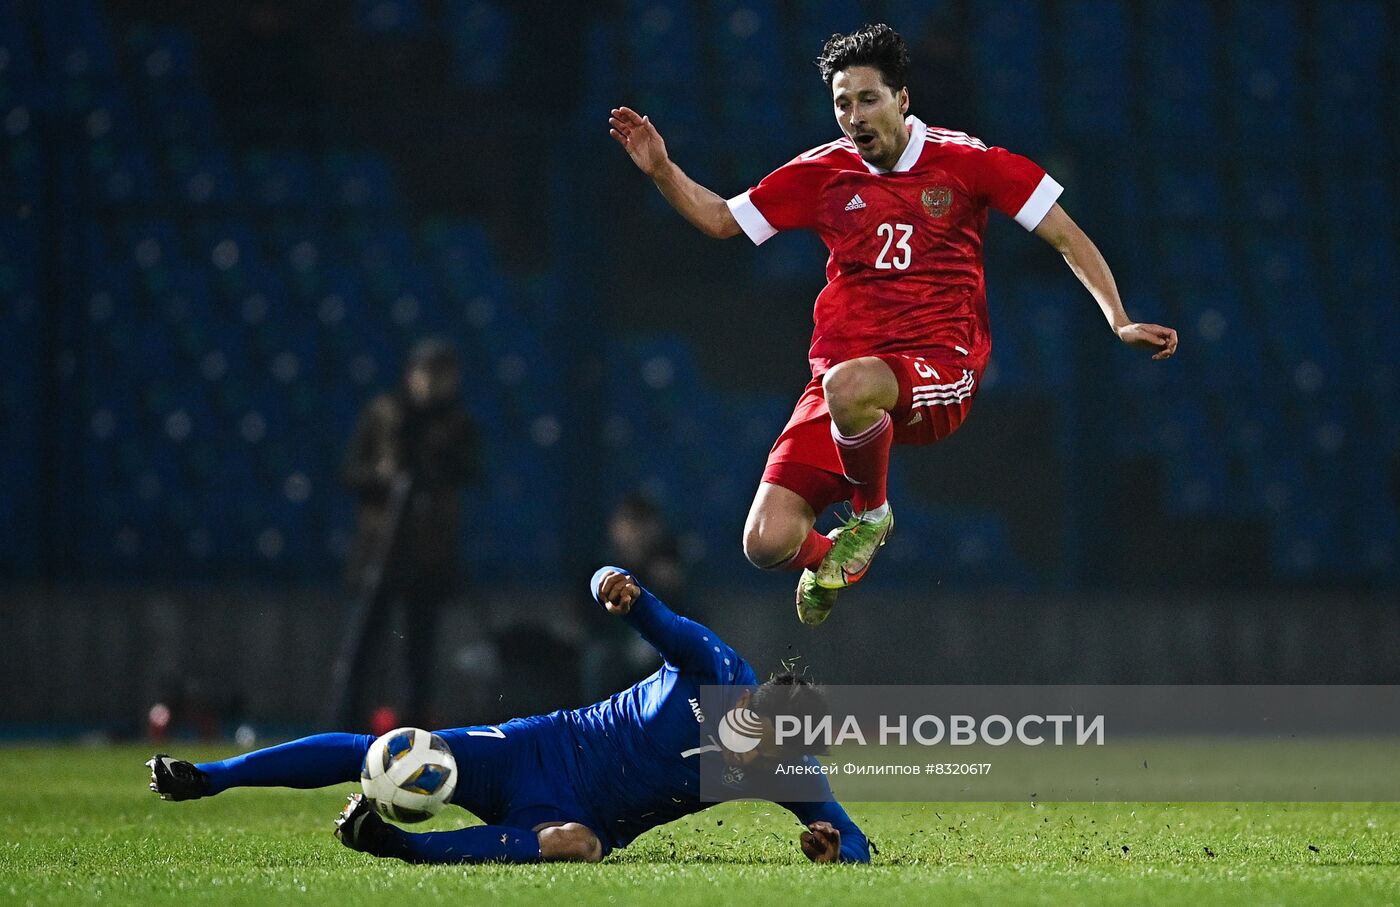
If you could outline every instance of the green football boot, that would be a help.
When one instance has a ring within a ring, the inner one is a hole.
[[[817,583],[816,576],[811,569],[803,569],[797,588],[796,605],[799,620],[804,624],[810,626],[818,626],[826,620],[834,606],[837,595],[836,590],[824,588]]]
[[[834,544],[815,571],[815,584],[829,590],[837,590],[855,584],[863,578],[879,548],[885,544],[893,526],[893,515],[890,509],[881,521],[871,522],[863,521],[859,515],[853,517],[831,534]]]

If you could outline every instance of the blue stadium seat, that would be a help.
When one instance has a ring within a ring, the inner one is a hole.
[[[1394,438],[1388,448],[1380,448],[1364,458],[1363,465],[1352,473],[1353,501],[1349,502],[1343,517],[1349,531],[1344,550],[1353,555],[1352,574],[1380,580],[1393,573],[1400,550],[1400,517],[1388,500],[1392,484],[1391,465],[1388,460],[1400,438]]]
[[[1395,305],[1397,281],[1397,265],[1390,251],[1395,247],[1389,231],[1378,232],[1367,231],[1361,235],[1341,233],[1330,238],[1327,245],[1327,272],[1336,275],[1329,307],[1329,317],[1349,366],[1356,370],[1360,386],[1377,388],[1395,381],[1397,377],[1389,366],[1394,358],[1390,340],[1400,328],[1400,313]]]
[[[18,0],[7,0],[0,8],[0,111],[7,111],[18,105],[38,106],[42,100],[38,95],[38,77],[31,37],[28,30],[24,27]]]
[[[1218,169],[1212,163],[1168,160],[1160,163],[1155,169],[1157,181],[1153,212],[1155,216],[1174,223],[1218,224],[1226,210]]]
[[[1171,139],[1176,146],[1182,138],[1213,142],[1220,133],[1221,124],[1217,115],[1217,88],[1213,62],[1218,48],[1218,37],[1215,27],[1214,5],[1204,0],[1152,0],[1146,3],[1142,25],[1144,70],[1143,81],[1156,96],[1153,102],[1145,105],[1146,123],[1150,134],[1160,139]],[[1171,40],[1161,40],[1160,36],[1171,36]]]
[[[1024,567],[1017,562],[1004,518],[995,513],[973,510],[918,510],[907,508],[901,512],[901,531],[893,535],[881,556],[879,581],[930,583],[950,591],[972,587],[980,588],[1025,589],[1031,582]]]
[[[1369,227],[1354,225],[1350,229],[1334,230],[1327,237],[1327,258],[1330,275],[1349,291],[1364,290],[1377,290],[1393,297],[1400,271],[1395,255],[1397,231],[1389,224],[1382,223]]]
[[[1101,143],[1111,138],[1122,138],[1128,134],[1128,91],[1131,84],[1128,69],[1128,26],[1123,5],[1109,0],[1075,0],[1060,7],[1059,32],[1064,38],[1057,46],[1064,82],[1057,96],[1069,138],[1082,137]]]
[[[992,305],[990,315],[992,328],[993,348],[989,363],[982,377],[981,386],[985,391],[995,389],[999,392],[1027,390],[1035,388],[1035,374],[1031,367],[1028,354],[1021,349],[1024,342],[1023,331],[1018,319],[999,312],[999,306]]]
[[[4,153],[0,155],[0,202],[16,221],[41,212],[40,206],[45,194],[47,173],[58,164],[60,177],[71,173],[74,162],[70,159],[53,162],[41,153],[40,137],[36,135],[22,134],[9,139]],[[64,180],[65,191],[71,192],[78,179]]]
[[[1080,298],[1062,284],[1054,287],[1043,286],[1032,283],[1018,284],[1017,291],[1025,301],[1024,311],[1029,315],[1030,343],[1024,350],[1030,361],[1029,369],[1036,387],[1044,389],[1062,389],[1068,387],[1074,375],[1073,344],[1070,339],[1070,320],[1082,311]]]
[[[817,236],[801,231],[788,231],[766,241],[759,259],[760,270],[764,277],[776,280],[801,280],[815,273],[821,273],[829,252]],[[758,173],[755,164],[747,172]]]
[[[397,277],[406,273],[412,265],[413,255],[410,237],[404,227],[395,220],[367,219],[344,225],[337,233],[338,238],[343,246],[372,279],[394,283]]]
[[[418,0],[356,0],[354,13],[357,26],[366,32],[382,35],[402,35],[415,34],[422,30],[425,24],[425,17]]]
[[[679,0],[660,2],[630,0],[627,9],[627,21],[634,25],[623,29],[622,41],[630,69],[621,77],[626,105],[655,118],[669,139],[674,133],[683,148],[700,129],[705,113],[700,95],[704,81],[702,76],[700,50],[703,33],[693,4]],[[607,105],[619,103],[614,97]]]
[[[496,337],[525,337],[531,333],[522,316],[512,304],[508,288],[496,267],[494,254],[484,231],[477,225],[455,223],[431,225],[423,231],[423,241],[428,252],[433,274],[455,335],[465,337],[484,346],[492,346]]]
[[[386,161],[378,155],[341,152],[327,156],[325,164],[325,183],[328,187],[332,199],[343,207],[357,209],[366,208],[384,210],[393,208],[396,203],[393,179]]]
[[[1341,235],[1349,235],[1355,231],[1372,232],[1378,230],[1388,230],[1395,216],[1395,191],[1386,176],[1383,162],[1364,157],[1357,159],[1341,157],[1321,161],[1321,196],[1325,201],[1314,213]]]
[[[710,7],[708,29],[716,59],[713,73],[716,83],[715,94],[721,119],[721,131],[727,134],[752,130],[760,125],[776,134],[786,133],[791,114],[782,65],[785,52],[785,36],[776,6],[769,0],[720,0]]]
[[[908,41],[913,51],[936,32],[946,32],[952,30],[949,21],[955,4],[950,0],[886,0],[878,5],[883,11],[884,20]],[[853,25],[840,26],[845,22],[854,22],[858,25],[870,21],[879,21],[870,4],[865,4],[866,12],[858,16],[853,3],[851,9],[842,8],[839,16],[832,16],[837,27],[829,30],[850,31]]]
[[[454,52],[456,78],[467,86],[487,86],[503,83],[508,76],[509,56],[517,26],[514,14],[508,5],[484,0],[446,0],[447,33]]]
[[[624,41],[629,54],[633,77],[630,81],[639,87],[652,83],[682,90],[689,94],[697,89],[700,79],[700,29],[694,5],[683,0],[629,0],[627,7],[627,21],[633,25],[624,31]]]
[[[1246,259],[1250,280],[1259,299],[1271,301],[1270,311],[1261,324],[1275,349],[1289,367],[1306,360],[1318,361],[1331,370],[1338,364],[1320,297],[1315,263],[1307,245],[1300,239],[1271,234],[1258,234],[1246,244]]]
[[[1286,579],[1302,580],[1327,575],[1341,559],[1335,521],[1304,511],[1274,522],[1271,543],[1271,555],[1275,570]]]
[[[319,292],[319,277],[330,262],[340,260],[343,251],[321,222],[309,216],[274,220],[264,225],[266,254],[274,266],[281,269],[290,286],[304,294],[313,295]]]
[[[0,558],[11,580],[38,578],[42,570],[43,540],[41,530],[53,504],[43,496],[46,459],[46,438],[31,428],[42,423],[38,334],[45,329],[31,297],[8,299],[0,309],[0,324],[6,337],[0,340],[0,351],[11,365],[0,381],[0,467],[6,470],[8,489],[0,499],[0,532],[6,533],[7,549]]]
[[[1100,247],[1121,283],[1131,287],[1155,279],[1155,259],[1149,246],[1138,235],[1145,217],[1159,217],[1155,204],[1149,201],[1144,181],[1133,166],[1115,155],[1094,160],[1092,178],[1065,181],[1071,182],[1060,202],[1079,222]]]
[[[1193,360],[1201,362],[1204,371],[1202,383],[1205,387],[1236,387],[1258,381],[1265,374],[1266,362],[1261,345],[1259,326],[1249,316],[1236,288],[1228,285],[1216,286],[1193,285],[1188,282],[1177,292],[1181,303],[1178,307],[1182,320],[1178,325],[1183,342],[1187,344]]]
[[[6,218],[0,220],[0,295],[19,294],[32,294],[37,292],[40,263],[40,245],[38,232],[42,226],[34,221]]]
[[[1010,3],[975,0],[971,3],[973,58],[980,76],[977,82],[986,123],[979,136],[990,145],[1000,145],[1030,152],[1050,141],[1046,112],[1049,101],[1044,78],[1044,39],[1040,6],[1025,2]]]
[[[153,85],[139,101],[140,109],[153,125],[153,130],[163,142],[186,144],[196,153],[217,147],[218,129],[212,107],[207,97],[200,91],[182,84],[174,86]]]
[[[1261,0],[1236,0],[1229,19],[1231,40],[1228,54],[1230,65],[1229,96],[1231,139],[1237,146],[1259,148],[1274,156],[1300,146],[1297,61],[1301,29],[1296,5],[1265,2]]]
[[[1197,401],[1188,397],[1173,402],[1172,411],[1162,429],[1159,442],[1171,455],[1166,464],[1167,491],[1163,498],[1167,511],[1182,514],[1220,512],[1227,507],[1230,486],[1225,449],[1210,440],[1225,437],[1230,413],[1215,400]]]
[[[215,218],[197,218],[188,237],[192,259],[232,293],[239,293],[249,272],[265,269],[269,264],[264,257],[260,235],[251,223],[239,219]]]
[[[126,43],[131,57],[131,67],[136,74],[134,98],[137,116],[147,118],[153,131],[165,141],[189,146],[200,151],[214,147],[217,127],[211,104],[197,78],[193,37],[187,30],[181,28],[139,26],[128,34]]]
[[[229,206],[242,201],[244,195],[232,157],[224,150],[216,148],[204,149],[181,144],[173,144],[166,149],[166,162],[171,181],[167,191],[170,198],[179,198],[192,205]]]
[[[319,202],[321,195],[319,180],[313,163],[309,155],[299,151],[253,151],[244,155],[242,162],[245,183],[252,189],[251,196],[256,203],[272,208],[280,209],[313,205]]]
[[[1322,135],[1349,137],[1352,141],[1381,139],[1383,133],[1387,103],[1383,87],[1385,80],[1384,67],[1388,30],[1384,5],[1373,0],[1357,1],[1329,6],[1316,20],[1317,35],[1307,43],[1317,77],[1316,91],[1311,94],[1311,109]]]
[[[152,205],[164,200],[164,195],[153,161],[146,149],[139,147],[119,146],[112,143],[92,145],[85,157],[89,190],[95,198],[110,204]]]
[[[1172,282],[1188,287],[1200,285],[1219,286],[1232,282],[1233,265],[1223,232],[1217,229],[1193,227],[1175,227],[1162,230],[1157,255],[1163,275]]]
[[[712,38],[716,61],[715,76],[725,95],[731,87],[770,92],[770,96],[781,83],[784,37],[778,11],[772,0],[718,0],[710,5],[708,31]]]
[[[1265,224],[1274,223],[1290,228],[1303,222],[1308,215],[1299,181],[1291,168],[1279,166],[1278,160],[1244,161],[1239,173],[1239,214]]]
[[[115,57],[106,20],[95,0],[69,0],[69,2],[31,4],[36,14],[42,54],[48,79],[110,75],[115,71]]]
[[[582,83],[578,116],[585,117],[584,111],[593,112],[611,109],[622,95],[622,69],[619,31],[626,31],[630,36],[631,28],[620,29],[607,22],[593,22],[585,30],[583,53],[583,71],[589,75]]]
[[[41,562],[41,508],[46,505],[41,496],[42,482],[41,465],[46,439],[31,427],[41,424],[41,338],[48,316],[32,291],[11,281],[6,264],[0,266],[0,354],[8,365],[0,376],[0,467],[6,476],[7,493],[0,495],[0,531],[7,540],[7,550],[0,557],[8,576],[27,579],[37,576]],[[3,255],[9,256],[9,237],[2,237]]]
[[[179,27],[140,25],[131,29],[126,36],[125,45],[139,82],[162,84],[193,84],[196,73],[196,54],[193,36],[188,30]]]
[[[185,257],[179,226],[171,219],[163,217],[136,217],[122,219],[115,224],[117,247],[113,249],[115,261],[134,265],[142,280],[149,286],[154,281],[160,281],[169,268],[182,262]]]

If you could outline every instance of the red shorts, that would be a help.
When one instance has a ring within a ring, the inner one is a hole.
[[[899,400],[890,414],[894,422],[894,445],[927,445],[948,437],[960,426],[970,410],[978,385],[979,372],[969,367],[965,357],[953,350],[938,349],[921,354],[890,354],[877,356],[891,368],[899,384]],[[788,488],[803,497],[818,515],[831,504],[850,499],[854,487],[845,477],[834,440],[821,379],[812,379],[797,403],[792,416],[770,452],[762,481]]]

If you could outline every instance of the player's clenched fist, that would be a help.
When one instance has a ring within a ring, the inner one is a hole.
[[[599,583],[599,598],[609,613],[619,616],[628,614],[640,594],[640,590],[633,577],[610,570]]]
[[[800,836],[800,843],[804,855],[814,863],[828,863],[837,861],[840,854],[840,832],[827,821],[818,821],[810,824],[807,831]]]
[[[1139,323],[1131,323],[1117,329],[1116,333],[1123,342],[1133,347],[1154,352],[1153,359],[1160,360],[1169,358],[1175,353],[1178,342],[1177,332],[1173,329],[1155,324]]]

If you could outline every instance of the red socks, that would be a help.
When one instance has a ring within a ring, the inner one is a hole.
[[[833,541],[812,528],[796,553],[781,565],[782,569],[797,570],[814,568],[821,562],[833,545]]]
[[[876,423],[853,437],[842,436],[833,421],[831,429],[846,478],[856,485],[851,500],[852,507],[857,514],[880,507],[886,500],[886,488],[890,449],[893,436],[893,422],[886,411]]]
[[[858,514],[878,508],[886,502],[887,475],[890,449],[893,437],[893,422],[887,411],[871,426],[853,437],[846,437],[840,434],[833,422],[831,430],[845,475],[855,486],[851,501],[853,508]],[[833,541],[812,528],[795,554],[781,565],[783,569],[798,570],[815,568],[823,559],[832,546]]]

